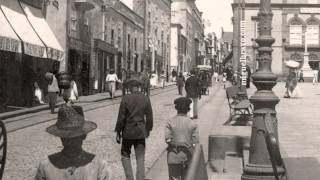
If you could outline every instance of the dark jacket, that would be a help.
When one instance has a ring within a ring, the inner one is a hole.
[[[184,76],[178,76],[176,80],[177,84],[177,86],[184,86],[185,82],[185,80]]]
[[[194,75],[190,77],[186,80],[185,89],[187,93],[187,97],[190,98],[198,98],[200,95],[201,82],[200,82],[199,78],[195,77],[197,76],[194,76]]]
[[[116,132],[122,132],[123,139],[145,139],[148,133],[152,130],[153,126],[153,116],[152,109],[149,97],[144,95],[139,92],[134,93],[125,95],[122,100],[120,105],[118,117],[115,129]]]

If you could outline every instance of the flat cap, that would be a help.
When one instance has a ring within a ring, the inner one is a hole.
[[[175,98],[174,103],[177,109],[188,107],[189,107],[192,102],[189,98],[183,97],[181,97],[176,99]]]

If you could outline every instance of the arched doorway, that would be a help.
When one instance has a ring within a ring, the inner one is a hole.
[[[319,63],[320,61],[317,55],[315,54],[310,54],[309,57],[309,64],[310,68],[314,70],[317,69],[318,71],[319,67]]]

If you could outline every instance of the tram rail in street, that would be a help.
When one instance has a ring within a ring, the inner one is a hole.
[[[34,116],[35,117],[48,114],[49,111],[45,111],[43,112],[37,113],[30,116],[28,116],[16,119],[14,118],[10,119],[4,119],[3,121],[7,128],[7,133],[9,134],[13,132],[28,128],[29,127],[36,126],[36,125],[52,121],[57,119],[56,114],[53,115],[56,117],[50,118],[45,118],[40,120],[38,119],[34,119]],[[84,112],[87,112],[115,105],[120,104],[122,96],[117,96],[119,97],[116,97],[112,100],[108,99],[100,101],[95,102],[83,103],[80,102],[79,105],[83,106],[84,110]],[[177,90],[176,87],[169,86],[169,87],[162,89],[161,88],[152,90],[150,96],[155,96]]]

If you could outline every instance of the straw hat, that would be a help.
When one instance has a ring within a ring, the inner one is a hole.
[[[76,137],[87,134],[97,128],[97,126],[94,122],[88,121],[85,120],[83,110],[81,106],[72,106],[64,105],[59,109],[58,114],[58,118],[56,124],[55,124],[51,126],[46,129],[47,132],[55,136],[63,138],[71,138]]]

